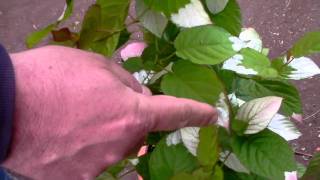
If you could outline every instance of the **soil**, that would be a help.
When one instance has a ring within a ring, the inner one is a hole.
[[[274,0],[238,0],[243,11],[244,27],[253,27],[259,32],[263,39],[264,45],[270,49],[270,56],[273,58],[283,53],[290,48],[291,44],[306,32],[316,30],[320,30],[320,0]],[[0,0],[0,42],[7,48],[9,52],[17,52],[26,49],[24,41],[27,34],[47,25],[59,17],[64,7],[64,0]],[[312,154],[319,150],[320,146],[320,95],[319,91],[320,87],[320,76],[311,79],[300,81],[295,83],[300,90],[304,109],[304,121],[298,124],[299,129],[303,132],[303,136],[298,140],[291,143],[296,150],[304,154]],[[71,19],[66,22],[66,25],[71,26],[75,29],[79,28],[82,17],[87,8],[95,0],[77,0],[75,3],[74,13]],[[301,156],[300,161],[305,164],[308,160],[307,156]],[[314,56],[313,58],[320,66],[320,56]]]

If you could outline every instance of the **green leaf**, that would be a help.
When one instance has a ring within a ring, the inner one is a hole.
[[[27,36],[26,40],[26,44],[27,48],[31,48],[38,44],[38,43],[42,41],[41,40],[47,36],[55,26],[55,24],[52,24],[48,26],[43,29],[42,29],[38,31],[33,32]]]
[[[121,31],[120,34],[119,40],[116,48],[117,49],[121,47],[130,39],[130,35],[132,35],[126,30],[128,29],[125,29]]]
[[[127,60],[122,64],[123,68],[130,72],[131,73],[137,72],[143,69],[142,59],[137,57],[133,57],[135,58],[130,58]]]
[[[179,9],[183,7],[189,3],[190,3],[190,0],[144,0],[145,4],[153,10],[155,11],[162,12],[167,16],[170,16],[170,14],[178,12]]]
[[[303,56],[307,56],[315,53],[319,53],[320,51],[320,31],[315,31],[317,32],[310,32],[304,35],[301,39],[297,41],[290,51],[291,53],[295,58]]]
[[[249,48],[245,48],[240,51],[244,58],[242,62],[242,65],[247,68],[252,69],[255,71],[257,71],[260,76],[264,77],[273,78],[278,76],[278,74],[276,70],[271,67],[271,63],[268,57],[258,52],[253,49]]]
[[[130,2],[130,0],[119,0],[115,1],[107,0],[97,0],[96,4],[100,6],[101,8],[101,22],[100,24],[102,29],[107,30],[111,32],[118,32],[125,28],[125,24],[124,23],[126,18],[128,14],[128,10]]]
[[[283,79],[289,78],[289,75],[293,73],[291,72],[296,70],[295,69],[291,67],[284,63],[283,59],[282,58],[278,58],[274,60],[272,60],[271,65],[273,68],[277,70],[280,77],[285,78]]]
[[[294,113],[298,114],[302,114],[302,106],[299,93],[298,91],[291,83],[283,81],[277,80],[259,80],[242,78],[238,78],[236,88],[235,89],[237,97],[245,101],[248,101],[257,98],[268,96],[275,96],[282,97],[283,101],[281,109],[280,109],[285,115],[290,116]]]
[[[211,16],[212,19],[215,25],[222,27],[232,34],[232,35],[237,36],[239,35],[241,31],[242,23],[241,11],[239,5],[236,0],[229,0],[228,4],[227,5],[222,12],[219,13]]]
[[[217,127],[213,126],[207,126],[209,127],[204,127],[200,129],[199,136],[199,142],[197,150],[197,157],[199,161],[200,165],[204,166],[207,169],[211,170],[216,163],[218,159],[218,153],[219,155],[218,146],[218,131]]]
[[[224,170],[224,180],[269,180],[269,179],[261,177],[257,175],[250,173],[252,174],[240,173],[236,172],[230,169],[225,167]]]
[[[197,180],[193,175],[186,173],[180,173],[171,178],[171,180]]]
[[[215,166],[214,174],[212,178],[210,179],[215,180],[223,180],[224,178],[224,174],[221,167],[219,166]]]
[[[120,34],[121,33],[116,33],[106,38],[92,42],[90,48],[91,50],[95,52],[103,55],[109,57],[111,57],[116,49],[119,40]]]
[[[284,179],[284,171],[296,171],[296,164],[294,158],[294,154],[291,148],[287,142],[279,136],[271,131],[265,130],[261,132],[247,137],[236,137],[232,144],[233,153],[234,152],[242,163],[252,172],[261,176],[272,179],[279,180]]]
[[[149,180],[150,178],[149,166],[149,162],[151,154],[149,153],[148,153],[144,155],[140,157],[139,158],[139,163],[135,166],[137,167],[135,167],[140,176],[142,176],[144,180]]]
[[[80,33],[79,47],[82,49],[89,49],[91,45],[91,43],[95,41],[95,40],[99,40],[98,37],[102,33],[96,30],[99,29],[101,18],[101,7],[98,5],[93,5],[91,6],[90,6],[85,15],[83,20],[82,27]]]
[[[185,61],[180,60],[174,64],[172,68],[173,72],[165,75],[161,83],[161,89],[165,94],[180,97],[188,98],[211,104],[215,103],[218,99],[219,95],[222,91],[222,87],[214,71],[204,66],[198,65]]]
[[[166,142],[166,138],[162,139],[164,140],[161,140],[152,153],[150,158],[149,165],[150,175],[152,180],[160,180],[169,179],[175,175],[179,173],[186,172],[186,173],[191,172],[198,166],[196,157],[195,157],[190,153],[188,151],[184,146],[182,143],[175,145],[167,146]]]
[[[309,164],[305,173],[302,178],[302,180],[318,180],[320,176],[320,153],[316,153],[318,154],[315,154],[309,163]]]
[[[210,25],[206,26],[200,26],[192,28],[187,29],[181,32],[178,36],[175,41],[175,46],[177,50],[177,55],[182,58],[186,59],[198,64],[209,64],[213,65],[218,64],[228,59],[237,53],[232,49],[232,42],[229,40],[230,34],[221,28]]]
[[[110,1],[106,0],[98,0],[97,3],[91,6],[86,13],[83,21],[82,28],[80,33],[79,48],[93,51],[102,54],[106,56],[111,56],[115,50],[118,45],[120,34],[125,28],[125,23],[124,25],[125,18],[128,12],[129,0]]]
[[[140,22],[143,26],[145,28],[160,38],[162,35],[167,25],[168,21],[166,17],[159,12],[156,12],[150,9],[144,4],[144,0],[137,0],[136,3],[136,11],[137,17],[139,17]]]
[[[158,72],[164,69],[170,62],[175,60],[177,59],[175,55],[175,50],[173,45],[162,39],[160,39],[154,36],[153,40],[152,40],[148,43],[148,47],[144,50],[141,57],[143,61],[144,66],[146,70],[152,70]]]

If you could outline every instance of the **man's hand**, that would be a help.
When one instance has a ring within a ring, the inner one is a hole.
[[[69,179],[93,179],[107,167],[124,158],[139,146],[148,132],[154,131],[171,130],[187,126],[200,126],[215,122],[217,118],[216,110],[208,105],[190,100],[176,98],[168,96],[151,96],[146,88],[142,87],[129,73],[116,64],[99,55],[74,49],[55,46],[49,46],[27,51],[11,55],[15,69],[17,88],[13,138],[10,155],[3,165],[7,168],[34,179],[58,180]]]

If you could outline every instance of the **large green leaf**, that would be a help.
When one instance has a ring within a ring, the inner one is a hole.
[[[293,56],[297,58],[298,57],[310,55],[316,53],[320,53],[320,31],[315,31],[317,32],[310,32],[305,35],[299,40],[297,41],[290,51]]]
[[[217,127],[213,126],[207,126],[209,127],[204,127],[200,129],[199,134],[199,142],[197,150],[197,157],[199,161],[200,165],[204,166],[205,168],[212,169],[216,163],[218,159],[218,153],[219,155],[218,148],[218,131]]]
[[[163,78],[161,84],[161,88],[164,93],[168,95],[172,95],[177,97],[181,97],[188,98],[204,102],[211,104],[215,103],[218,99],[219,95],[222,91],[222,87],[214,71],[204,66],[198,65],[185,61],[181,60],[174,64],[172,68],[173,72],[166,74]]]
[[[287,142],[279,136],[271,131],[265,130],[257,134],[246,137],[236,137],[232,144],[233,153],[234,152],[242,163],[252,172],[261,176],[275,180],[283,180],[285,171],[296,171],[296,164],[294,158],[294,154],[291,148]]]
[[[144,0],[144,1],[148,7],[149,7],[153,10],[160,12],[163,12],[166,16],[170,16],[170,14],[178,12],[179,9],[183,7],[191,1],[189,0]]]
[[[254,79],[238,78],[237,82],[236,89],[235,89],[237,97],[243,100],[248,101],[257,98],[268,96],[275,96],[282,97],[283,99],[281,110],[285,115],[290,116],[294,113],[298,114],[302,114],[302,106],[299,93],[298,91],[291,83],[283,81],[277,80],[260,80]]]
[[[84,49],[89,49],[91,45],[91,43],[95,41],[100,39],[97,37],[103,33],[99,31],[98,30],[100,26],[101,16],[101,8],[100,6],[95,4],[95,5],[90,6],[85,15],[83,20],[82,27],[80,33],[79,48]]]
[[[316,153],[318,154],[315,154],[311,161],[310,161],[306,171],[302,178],[302,180],[318,180],[320,176],[320,153]]]
[[[160,12],[156,12],[150,9],[144,4],[144,0],[137,0],[136,3],[136,11],[137,17],[139,17],[140,22],[143,26],[145,28],[154,34],[158,37],[161,37],[167,25],[168,21],[166,17],[162,14]]]
[[[130,0],[119,0],[115,1],[107,0],[97,0],[96,4],[100,6],[101,8],[101,28],[103,28],[103,30],[107,30],[113,32],[117,31],[121,31],[125,26],[124,22],[128,14],[128,10],[130,2]]]
[[[237,53],[232,49],[232,42],[229,40],[230,34],[221,28],[210,25],[206,26],[200,26],[192,28],[187,29],[181,32],[178,36],[175,41],[175,46],[177,50],[177,55],[182,58],[186,59],[198,64],[209,64],[213,65],[218,64],[228,59]]]
[[[196,157],[195,157],[185,148],[183,144],[180,143],[180,144],[168,146],[166,143],[166,138],[165,138],[159,142],[156,147],[154,151],[152,152],[151,157],[149,161],[149,167],[150,175],[152,180],[160,180],[169,179],[175,175],[184,172],[188,173],[193,171],[198,166]]]
[[[239,35],[241,31],[242,23],[241,11],[239,5],[236,0],[229,0],[228,4],[227,5],[222,12],[219,13],[211,16],[212,19],[215,25],[222,27],[231,33],[232,35],[237,36]]]
[[[129,0],[110,1],[106,0],[98,0],[97,3],[91,6],[86,13],[83,21],[82,28],[80,33],[79,48],[84,49],[90,50],[107,56],[111,56],[115,50],[117,46],[119,41],[120,33],[124,30],[125,26],[124,22],[128,11],[129,4]]]

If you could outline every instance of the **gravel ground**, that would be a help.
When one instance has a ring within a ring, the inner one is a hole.
[[[266,47],[271,48],[270,57],[276,57],[290,48],[290,45],[306,32],[314,30],[320,30],[320,0],[254,0],[238,0],[243,11],[244,23],[244,27],[254,27],[261,35]],[[25,49],[24,40],[28,33],[46,25],[59,17],[63,9],[64,4],[64,0],[9,0],[11,1],[0,0],[0,42],[11,52],[17,52]],[[313,154],[320,146],[320,113],[318,113],[320,108],[320,94],[318,88],[320,89],[320,77],[319,77],[295,83],[300,90],[303,101],[304,111],[304,122],[298,125],[303,134],[299,140],[292,143],[295,148],[299,151],[306,154]],[[79,24],[86,9],[94,0],[76,0],[74,15],[65,24],[71,26],[75,29],[79,29]],[[320,65],[320,56],[314,56],[315,61]],[[300,158],[301,162],[306,163],[308,159],[305,155],[304,157]]]

